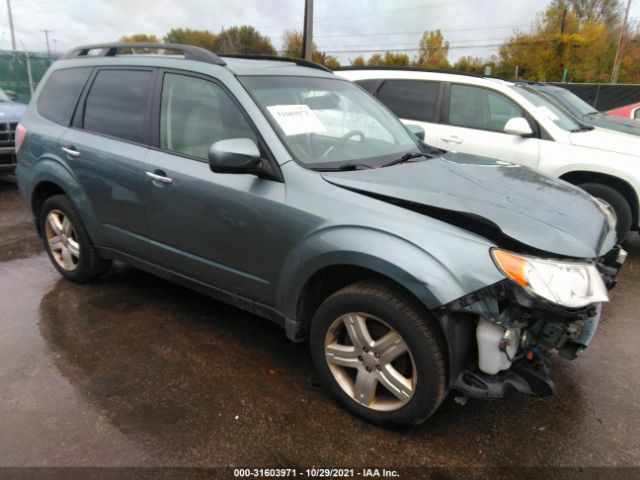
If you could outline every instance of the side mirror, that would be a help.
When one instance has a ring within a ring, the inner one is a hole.
[[[18,97],[17,93],[13,91],[8,90],[4,90],[4,92],[11,101],[17,101]]]
[[[406,124],[406,126],[411,133],[412,133],[421,140],[424,141],[425,139],[425,130],[420,126],[416,124]]]
[[[503,131],[509,134],[521,136],[528,136],[534,134],[528,122],[525,118],[521,117],[514,117],[507,121],[504,127]]]
[[[209,165],[212,172],[219,173],[233,173],[237,174],[256,173],[261,161],[260,151],[254,141],[248,138],[234,138],[215,142],[210,148],[208,153]]]

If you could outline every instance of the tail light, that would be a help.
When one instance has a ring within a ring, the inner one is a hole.
[[[15,135],[15,147],[16,153],[18,152],[24,141],[26,136],[27,130],[25,126],[20,123],[16,126]]]

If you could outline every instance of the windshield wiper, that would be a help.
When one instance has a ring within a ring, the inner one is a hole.
[[[581,132],[590,131],[594,129],[594,127],[585,125],[581,125],[579,128],[573,129],[570,131],[573,133],[577,133]]]
[[[348,163],[335,167],[313,167],[309,169],[316,171],[329,171],[327,172],[336,171],[344,171],[357,170],[361,168],[371,169],[373,167],[367,164],[359,163]]]
[[[419,152],[410,152],[405,154],[399,158],[384,164],[379,167],[380,168],[388,167],[394,165],[412,160],[412,159],[420,157],[424,157],[428,159],[433,158],[425,153]]]

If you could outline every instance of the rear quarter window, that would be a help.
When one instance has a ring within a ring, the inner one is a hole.
[[[61,125],[68,126],[81,93],[92,70],[92,67],[80,67],[54,71],[49,77],[40,94],[36,102],[36,110],[42,117]]]
[[[440,89],[440,82],[413,80],[387,80],[378,91],[377,98],[385,104],[394,114],[400,118],[428,122],[434,122],[435,120],[437,103]]]

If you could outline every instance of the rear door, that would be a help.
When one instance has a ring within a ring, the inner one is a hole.
[[[436,146],[444,149],[483,156],[521,164],[535,169],[538,164],[540,143],[537,124],[519,105],[501,93],[487,88],[470,85],[450,84],[443,104],[442,121]],[[527,119],[534,133],[530,138],[505,133],[503,129],[508,120],[515,117],[523,117]]]
[[[71,127],[60,137],[59,144],[61,154],[65,155],[74,172],[90,200],[92,208],[100,224],[106,244],[137,257],[148,258],[149,253],[143,203],[140,195],[142,186],[142,163],[148,150],[149,127],[148,122],[155,73],[153,69],[101,68],[96,70],[80,102]]]
[[[438,120],[439,116],[441,92],[441,82],[418,80],[393,80],[385,80],[377,90],[375,95],[384,104],[399,118],[406,124],[417,124],[425,130],[425,142],[430,145],[436,146],[439,129]]]

